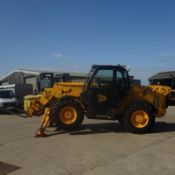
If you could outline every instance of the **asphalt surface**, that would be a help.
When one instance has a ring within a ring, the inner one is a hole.
[[[8,174],[13,175],[84,175],[125,175],[129,174],[140,175],[153,175],[157,174],[162,175],[175,175],[175,107],[170,107],[165,117],[157,120],[155,128],[150,133],[142,135],[132,134],[124,132],[123,130],[117,122],[93,120],[85,120],[81,129],[78,131],[67,133],[59,131],[55,131],[55,128],[48,128],[47,131],[48,137],[42,138],[33,138],[36,129],[39,127],[39,120],[41,119],[36,117],[24,119],[15,115],[0,114],[0,175]],[[5,170],[9,166],[18,168],[11,168],[11,171]],[[1,167],[5,163],[6,167]]]

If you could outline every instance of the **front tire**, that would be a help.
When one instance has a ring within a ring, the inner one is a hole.
[[[60,103],[55,111],[54,116],[54,120],[57,127],[58,128],[60,128],[64,130],[70,130],[78,128],[82,123],[84,118],[84,113],[82,108],[80,104],[76,101],[71,99],[72,100],[67,100],[60,102]]]
[[[150,105],[146,103],[141,101],[142,102],[136,102],[129,107],[126,112],[123,119],[124,124],[124,128],[129,132],[136,133],[144,133],[151,129],[155,124],[155,115],[153,109]]]

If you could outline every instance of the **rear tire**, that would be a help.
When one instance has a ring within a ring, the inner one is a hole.
[[[140,101],[138,102],[136,102],[130,106],[129,107],[126,112],[123,119],[123,123],[124,127],[128,132],[137,133],[144,133],[151,129],[155,124],[155,116],[152,106],[144,102]]]
[[[78,128],[82,123],[84,119],[84,113],[82,108],[80,104],[76,101],[72,99],[67,99],[63,101],[56,107],[56,109],[54,113],[54,119],[56,127],[64,130],[70,130]]]

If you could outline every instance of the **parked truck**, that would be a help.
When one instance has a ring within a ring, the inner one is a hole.
[[[17,100],[17,107],[23,108],[24,99],[24,95],[25,96],[29,94],[32,94],[33,92],[33,86],[30,84],[13,84],[11,85],[6,85],[0,86],[0,90],[8,90],[12,91]]]
[[[12,90],[8,89],[0,89],[0,111],[4,111],[5,110],[10,111],[8,110],[13,110],[17,107],[18,103],[18,101],[14,94]]]

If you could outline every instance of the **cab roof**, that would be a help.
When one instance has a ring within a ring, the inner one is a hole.
[[[120,69],[127,71],[126,68],[126,66],[118,65],[95,65],[95,63],[92,67],[92,69],[117,69],[122,70]]]

